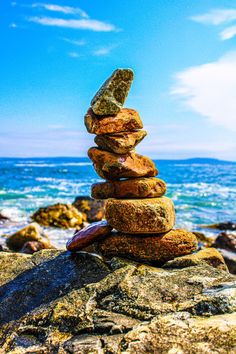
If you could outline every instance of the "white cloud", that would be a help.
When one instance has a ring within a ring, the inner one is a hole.
[[[77,7],[64,6],[53,4],[37,3],[33,3],[32,6],[34,8],[41,8],[50,11],[56,12],[60,12],[66,14],[80,15],[82,17],[87,18],[89,17],[87,13],[83,10]]]
[[[110,54],[110,53],[112,49],[111,47],[104,47],[99,49],[98,49],[93,52],[93,55],[98,56],[105,56],[109,54]]]
[[[80,40],[75,40],[68,38],[61,38],[62,40],[68,43],[72,44],[76,46],[82,46],[86,45],[86,41],[82,39]]]
[[[228,27],[220,33],[220,38],[223,40],[227,40],[233,38],[235,35],[236,37],[236,25],[230,27]]]
[[[60,27],[76,29],[89,30],[99,32],[108,32],[115,31],[116,29],[114,25],[100,21],[96,20],[88,19],[64,19],[60,18],[42,17],[31,17],[27,20],[44,26],[49,26]]]
[[[176,84],[172,91],[173,94],[183,99],[185,105],[197,113],[210,119],[211,122],[229,129],[236,131],[236,52],[228,54],[216,61],[198,66],[189,68],[179,73],[175,76],[176,80]]]
[[[213,9],[211,10],[207,13],[199,15],[193,16],[190,18],[194,21],[205,24],[218,25],[225,23],[228,23],[233,21],[236,20],[236,9],[230,8],[232,9]]]

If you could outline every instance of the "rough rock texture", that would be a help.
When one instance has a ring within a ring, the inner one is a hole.
[[[88,223],[89,222],[94,222],[102,220],[104,216],[105,210],[105,202],[92,199],[92,198],[84,196],[78,196],[72,204],[75,207],[82,213],[86,214]]]
[[[107,134],[103,135],[97,135],[94,140],[97,145],[101,148],[105,150],[119,154],[125,154],[134,149],[143,139],[147,134],[147,132],[143,130],[139,130],[141,131],[117,133],[110,135]]]
[[[176,257],[190,254],[196,250],[198,245],[196,237],[190,232],[178,229],[176,230],[172,230],[166,233],[162,234],[149,236],[124,234],[117,232],[113,232],[103,240],[100,241],[96,246],[98,251],[104,256],[116,256],[127,257],[139,261],[143,261],[161,264]]]
[[[108,199],[106,204],[105,217],[110,225],[117,230],[126,233],[159,233],[166,232],[172,229],[175,223],[175,213],[173,201],[166,197],[159,197],[161,198],[138,199],[129,199],[125,200],[113,199]]]
[[[51,226],[63,228],[80,228],[83,222],[86,221],[86,215],[78,211],[73,205],[67,204],[63,204],[57,203],[59,204],[52,205],[38,209],[31,217],[35,221],[41,225],[46,226]]]
[[[100,135],[98,134],[112,134],[122,132],[128,132],[143,128],[143,124],[139,115],[137,111],[132,109],[124,108],[115,116],[108,116],[101,118],[95,115],[90,108],[84,118],[85,125],[89,133]]]
[[[26,242],[33,241],[41,242],[42,246],[42,248],[52,248],[52,245],[51,245],[47,235],[44,232],[40,226],[36,223],[32,223],[21,229],[15,233],[9,236],[6,240],[6,244],[11,250],[16,251],[20,251]]]
[[[116,180],[121,178],[144,177],[155,177],[158,172],[153,161],[147,157],[135,153],[123,155],[120,155],[101,150],[97,148],[93,147],[89,149],[88,154],[89,158],[93,161],[94,167],[96,171],[100,177],[109,180]]]
[[[20,251],[21,253],[32,254],[41,250],[46,249],[52,249],[56,248],[49,243],[51,242],[35,241],[29,241],[24,244]]]
[[[207,248],[196,252],[196,253],[184,256],[168,261],[164,266],[166,268],[183,268],[197,265],[202,263],[205,262],[210,265],[211,265],[216,268],[221,269],[225,271],[229,271],[222,256],[215,248]]]
[[[218,250],[221,254],[222,255],[227,266],[231,274],[236,274],[236,253],[228,250],[222,249],[218,249]]]
[[[136,178],[118,181],[97,183],[92,185],[91,190],[91,194],[93,198],[98,199],[119,198],[123,199],[128,198],[151,198],[160,197],[164,195],[166,191],[166,185],[164,181],[157,178],[149,178]]]
[[[96,94],[92,100],[91,103],[92,108],[95,114],[100,115],[114,115],[118,113],[122,107],[124,103],[130,89],[132,82],[134,78],[134,72],[130,69],[118,69],[113,72],[110,78],[108,78]]]
[[[214,247],[222,249],[226,249],[236,253],[236,234],[223,232],[222,233],[218,235],[213,245]]]
[[[71,240],[68,241],[66,246],[69,251],[76,251],[81,250],[106,236],[112,231],[112,227],[108,225],[107,221],[103,220],[104,221],[95,222],[80,230],[75,233]]]
[[[226,354],[234,352],[236,323],[234,312],[236,308],[235,297],[236,293],[235,276],[206,264],[180,269],[161,269],[115,258],[107,265],[98,257],[82,252],[72,255],[66,252],[44,250],[32,256],[0,252],[0,269],[5,269],[0,274],[0,302],[1,306],[0,319],[0,347],[3,353],[36,353],[45,354],[58,353],[62,354],[81,353],[112,354],[141,353],[184,353],[188,354],[209,353],[217,353]]]

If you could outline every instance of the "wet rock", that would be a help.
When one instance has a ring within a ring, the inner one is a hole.
[[[223,354],[227,354],[234,351],[235,331],[235,297],[236,291],[235,276],[205,264],[178,269],[162,269],[127,261],[122,263],[118,258],[112,260],[109,266],[96,256],[80,252],[75,254],[53,250],[44,250],[31,255],[0,252],[0,269],[5,269],[0,274],[0,347],[3,353],[88,353],[156,353],[162,352],[207,353],[212,353],[216,350]]]
[[[124,200],[114,199],[108,199],[106,205],[105,217],[110,225],[117,230],[126,233],[138,233],[142,234],[149,233],[153,233],[151,234],[166,232],[173,228],[175,221],[175,212],[172,200],[166,197],[159,197],[161,198],[138,199],[128,199]]]
[[[89,222],[94,222],[102,220],[104,218],[105,208],[105,202],[100,200],[95,200],[89,197],[83,196],[78,196],[80,197],[76,197],[75,201],[71,204],[75,207],[82,213],[86,214],[88,223]]]
[[[125,154],[134,149],[143,139],[147,134],[147,132],[143,130],[139,130],[141,131],[117,133],[110,135],[107,134],[103,135],[97,135],[94,140],[97,145],[102,149],[119,154]]]
[[[100,240],[106,236],[112,231],[112,227],[108,225],[107,221],[103,220],[104,221],[95,222],[91,224],[83,229],[80,230],[75,233],[71,240],[68,241],[66,246],[69,251],[78,251],[86,247],[87,247],[95,242]]]
[[[130,69],[118,69],[113,72],[110,78],[108,78],[99,90],[94,97],[91,102],[91,106],[95,114],[100,115],[113,115],[118,114],[124,103],[130,89],[132,82],[134,78],[134,72]]]
[[[41,225],[46,226],[52,226],[62,228],[74,228],[79,229],[84,221],[86,221],[86,216],[77,210],[73,205],[67,204],[63,204],[57,203],[59,204],[52,205],[38,209],[31,217],[35,221]]]
[[[109,236],[102,240],[96,245],[97,249],[102,255],[111,257],[112,256],[116,256],[127,257],[139,261],[162,263],[175,258],[176,257],[189,254],[193,252],[197,249],[197,241],[195,236],[190,232],[183,230],[172,230],[163,234],[149,236],[141,235],[134,235],[112,232]]]
[[[193,266],[204,263],[204,262],[214,267],[228,272],[228,269],[221,254],[214,248],[207,248],[196,252],[196,253],[184,256],[171,260],[164,264],[164,268],[183,268]]]
[[[97,183],[92,185],[91,190],[91,194],[93,198],[98,199],[119,198],[123,199],[128,198],[149,198],[160,197],[164,195],[166,191],[166,185],[164,181],[157,178],[153,178],[135,178],[124,180],[118,181]]]
[[[219,248],[221,249],[225,249],[236,253],[236,232],[234,235],[232,232],[232,234],[224,232],[223,232],[219,234],[215,240],[213,247]]]
[[[0,225],[10,220],[9,219],[8,217],[4,215],[0,212]]]
[[[235,274],[236,274],[236,253],[225,249],[218,249],[218,250],[223,257],[226,264],[228,268],[230,273]]]
[[[51,244],[48,240],[45,240],[41,241],[30,241],[25,243],[20,251],[22,253],[28,254],[32,254],[41,250],[46,249],[54,249],[55,247],[51,245]]]
[[[89,158],[93,161],[94,167],[99,176],[107,180],[116,180],[121,178],[144,177],[155,177],[158,172],[153,161],[145,156],[139,155],[135,153],[123,155],[120,155],[101,150],[97,148],[93,147],[89,149],[88,154]]]
[[[45,249],[46,248],[50,248],[51,245],[47,235],[44,232],[40,226],[36,223],[32,223],[21,229],[15,233],[9,236],[6,240],[6,244],[11,250],[16,251],[20,251],[26,242],[32,241],[41,242]]]
[[[228,222],[214,223],[216,224],[207,225],[203,225],[204,228],[211,228],[221,230],[228,230],[232,231],[236,230],[236,223],[229,221]]]
[[[95,115],[90,108],[84,118],[85,125],[89,133],[100,135],[101,134],[112,134],[122,132],[128,132],[143,128],[143,124],[139,115],[137,111],[132,109],[124,108],[115,116],[108,116],[101,118]]]
[[[194,233],[198,240],[200,244],[206,247],[210,247],[212,246],[214,242],[214,238],[206,236],[204,233],[195,231],[191,231]]]
[[[0,252],[10,252],[9,248],[3,245],[0,245]]]

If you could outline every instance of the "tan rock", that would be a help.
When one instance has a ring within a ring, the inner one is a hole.
[[[109,224],[118,231],[133,234],[153,233],[151,234],[167,232],[173,228],[175,221],[175,214],[174,205],[171,199],[163,196],[159,198],[139,199],[129,199],[125,200],[113,199],[108,199],[106,205],[105,216]]]
[[[7,246],[12,250],[16,251],[20,251],[24,245],[26,243],[30,241],[36,241],[41,243],[47,245],[46,249],[50,247],[50,242],[47,235],[44,232],[40,226],[36,223],[32,223],[21,229],[15,233],[9,236],[6,241]]]
[[[192,253],[196,250],[198,245],[196,237],[190,232],[178,229],[176,230],[172,230],[168,232],[157,235],[152,235],[148,236],[142,235],[133,235],[113,232],[107,237],[99,242],[96,246],[99,252],[100,252],[105,256],[116,256],[127,257],[139,261],[158,262],[162,263],[175,258],[176,257]]]
[[[85,125],[89,133],[100,135],[101,134],[112,134],[122,132],[128,132],[143,128],[143,124],[139,115],[137,111],[132,109],[124,108],[115,116],[106,116],[102,118],[95,115],[91,108],[89,109],[84,119]]]
[[[121,178],[144,177],[152,177],[156,176],[158,172],[153,161],[147,157],[133,153],[132,154],[120,155],[112,153],[93,147],[89,149],[88,154],[89,158],[93,161],[94,167],[96,171],[100,177],[109,180],[116,180]]]
[[[97,200],[95,200],[87,196],[78,196],[72,204],[72,205],[78,209],[80,213],[86,214],[88,222],[96,222],[102,220],[104,216],[105,210],[105,201]]]
[[[41,250],[46,249],[54,249],[55,247],[51,245],[51,243],[47,240],[42,240],[40,241],[32,241],[26,242],[23,246],[20,251],[22,253],[28,254],[32,254]]]
[[[125,154],[129,152],[135,148],[143,139],[147,134],[147,132],[143,130],[138,131],[117,133],[110,135],[109,134],[101,135],[97,135],[94,140],[97,145],[101,148],[105,150],[119,154]]]
[[[96,94],[92,100],[91,103],[92,108],[95,114],[100,115],[114,115],[118,113],[122,107],[128,94],[131,85],[134,77],[134,72],[130,69],[116,69],[113,73],[105,82]]]
[[[101,239],[107,235],[112,231],[112,229],[104,219],[103,221],[95,222],[88,226],[76,232],[72,238],[68,241],[66,246],[69,251],[78,251],[84,248],[89,246],[95,242]]]
[[[86,221],[86,215],[78,211],[73,205],[67,204],[63,204],[57,203],[59,204],[52,205],[45,207],[40,208],[32,215],[32,219],[37,222],[41,225],[46,226],[51,226],[63,228],[78,228],[82,225],[83,221]]]
[[[93,198],[98,199],[119,198],[151,198],[160,197],[164,195],[166,191],[166,185],[164,181],[160,179],[152,177],[148,178],[136,178],[118,181],[97,183],[92,185],[91,194]]]
[[[206,263],[214,267],[228,272],[228,269],[222,256],[215,248],[205,248],[193,254],[180,257],[177,258],[169,261],[163,266],[166,268],[182,268],[199,265],[199,264]]]

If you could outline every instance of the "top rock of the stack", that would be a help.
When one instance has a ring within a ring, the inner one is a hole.
[[[130,69],[118,69],[113,72],[110,78],[108,78],[99,90],[94,97],[91,102],[91,106],[93,111],[96,115],[102,115],[100,116],[109,115],[116,115],[120,110],[122,108],[131,86],[134,76],[134,72]]]

